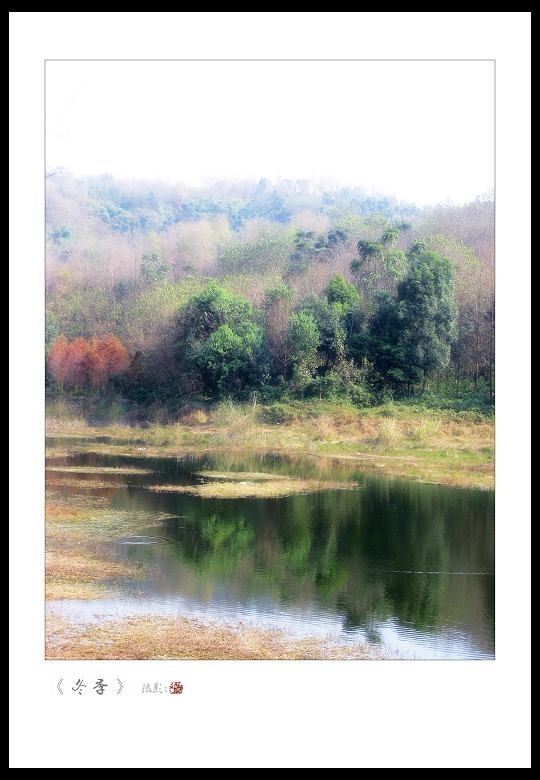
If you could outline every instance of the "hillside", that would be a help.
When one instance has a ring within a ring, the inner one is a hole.
[[[66,170],[49,171],[46,181],[46,325],[47,387],[49,395],[117,396],[144,407],[160,402],[172,412],[186,403],[209,403],[230,397],[242,401],[256,396],[269,402],[313,398],[346,401],[360,408],[429,391],[455,396],[473,392],[484,405],[494,401],[494,202],[488,195],[462,207],[446,204],[424,210],[391,197],[321,181],[218,181],[199,188],[137,180],[117,180],[109,175],[78,180]]]

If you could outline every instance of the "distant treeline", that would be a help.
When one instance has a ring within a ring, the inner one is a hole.
[[[155,182],[120,181],[107,175],[79,180],[61,169],[46,179],[46,338],[48,387],[57,391],[106,392],[113,389],[144,404],[160,398],[169,405],[191,399],[247,398],[254,393],[270,398],[345,398],[364,407],[383,398],[443,387],[457,393],[471,387],[494,399],[494,203],[488,195],[462,207],[448,205],[422,210],[393,198],[368,196],[362,188],[322,188],[320,183],[304,181],[219,182],[197,190]],[[77,353],[86,369],[74,370]]]

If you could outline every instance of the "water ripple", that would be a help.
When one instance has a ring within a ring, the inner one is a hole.
[[[163,537],[153,536],[132,535],[115,540],[111,540],[109,543],[128,545],[144,545],[167,544],[172,540]]]

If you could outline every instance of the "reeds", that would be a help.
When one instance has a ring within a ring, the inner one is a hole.
[[[123,579],[138,579],[141,574],[141,569],[137,564],[118,563],[96,558],[87,553],[71,549],[47,551],[45,568],[46,580],[45,596],[47,600],[78,599],[83,600],[105,598],[116,594],[114,584]]]
[[[257,426],[255,420],[256,411],[253,406],[236,404],[229,400],[219,405],[211,416],[211,421],[213,426],[218,429],[214,435],[215,442],[240,442],[251,443],[257,430]]]
[[[413,426],[412,432],[414,437],[420,442],[425,443],[434,437],[439,433],[441,426],[441,420],[437,418],[422,418],[417,424]]]
[[[403,434],[398,422],[392,418],[388,418],[380,421],[378,429],[378,443],[385,446],[391,446],[396,445],[401,441]]]

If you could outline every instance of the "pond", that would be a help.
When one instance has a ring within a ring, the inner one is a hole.
[[[166,458],[147,458],[142,449],[139,457],[86,453],[46,459],[47,488],[60,495],[98,497],[112,510],[139,512],[162,519],[141,525],[135,534],[117,534],[98,546],[118,561],[143,564],[144,579],[130,582],[124,594],[116,599],[48,602],[48,608],[63,616],[87,620],[141,613],[189,615],[273,626],[298,635],[332,636],[347,641],[367,641],[402,659],[493,659],[495,655],[495,505],[493,492],[451,488],[383,477],[347,460],[239,454],[228,452]],[[209,485],[255,486],[274,485],[291,478],[306,489],[276,496],[255,490],[242,497],[219,490],[204,495],[202,488]],[[329,484],[314,490],[313,480]]]

